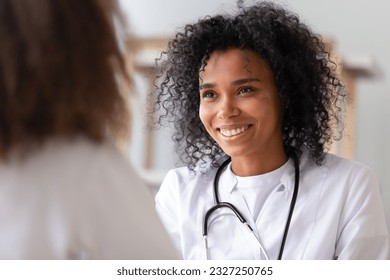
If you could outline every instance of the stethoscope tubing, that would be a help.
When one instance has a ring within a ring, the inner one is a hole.
[[[279,253],[278,260],[281,260],[283,255],[285,245],[292,217],[294,211],[297,198],[298,194],[299,186],[300,174],[299,163],[298,159],[295,155],[293,158],[295,171],[295,176],[294,189],[290,205],[290,208],[288,216],[286,223],[284,232],[282,240],[281,247]]]
[[[218,188],[220,176],[221,176],[222,172],[231,161],[230,157],[224,161],[218,169],[215,176],[213,185],[214,189],[214,193],[215,205],[210,208],[206,213],[204,218],[203,231],[203,235],[205,244],[206,252],[206,260],[207,258],[207,245],[208,225],[208,221],[213,212],[221,208],[227,208],[231,210],[236,216],[250,231],[255,237],[259,243],[262,251],[268,260],[268,257],[258,238],[254,235],[252,227],[249,225],[244,217],[236,207],[232,204],[228,202],[222,202],[220,201]],[[281,245],[278,256],[278,260],[282,259],[290,225],[292,218],[298,194],[299,188],[300,173],[299,166],[299,162],[298,158],[295,154],[293,157],[295,172],[295,176],[294,189],[290,205],[288,216],[286,222],[282,240]]]

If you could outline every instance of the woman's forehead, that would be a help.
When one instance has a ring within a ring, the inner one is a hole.
[[[203,66],[200,70],[199,75],[200,79],[202,79],[220,74],[216,72],[230,73],[234,72],[241,73],[245,72],[249,74],[254,74],[260,72],[271,72],[272,76],[272,72],[269,67],[267,62],[262,58],[254,51],[250,49],[244,49],[233,48],[225,50],[216,50],[211,53],[207,61],[205,61]]]

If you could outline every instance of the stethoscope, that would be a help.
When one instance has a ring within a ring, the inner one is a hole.
[[[217,171],[214,180],[214,191],[215,205],[210,208],[206,213],[204,219],[203,229],[204,247],[204,258],[208,260],[208,246],[207,242],[208,228],[208,222],[210,217],[215,210],[222,208],[227,208],[231,210],[240,221],[258,241],[261,250],[267,260],[270,259],[269,258],[260,241],[257,237],[253,231],[252,227],[248,224],[246,220],[237,208],[232,204],[228,202],[221,202],[219,196],[218,185],[220,177],[222,172],[231,161],[230,157],[225,161],[224,161]],[[300,177],[299,162],[298,158],[295,154],[292,158],[294,162],[295,172],[295,178],[294,189],[290,205],[289,213],[286,222],[283,236],[280,249],[279,251],[278,260],[282,259],[284,249],[287,237],[290,224],[294,210],[299,188],[299,181]]]

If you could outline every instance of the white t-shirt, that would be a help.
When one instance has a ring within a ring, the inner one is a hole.
[[[282,184],[280,187],[280,180],[288,164],[288,160],[286,163],[277,169],[268,173],[260,175],[252,176],[241,177],[236,175],[237,183],[235,187],[232,192],[232,194],[237,192],[242,195],[252,216],[256,222],[265,202],[273,190],[277,187],[285,188]],[[231,171],[231,162],[228,167]]]

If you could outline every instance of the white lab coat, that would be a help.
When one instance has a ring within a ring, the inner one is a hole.
[[[0,259],[176,259],[177,254],[155,211],[153,196],[128,162],[111,143],[96,144],[81,138],[74,141],[58,140],[49,141],[42,147],[36,149],[21,158],[12,153],[7,161],[0,161]]]
[[[386,225],[379,187],[371,170],[363,164],[328,154],[323,165],[318,167],[303,154],[300,164],[300,187],[282,259],[389,259],[389,235]],[[202,233],[203,222],[206,211],[214,205],[213,184],[216,169],[208,167],[206,171],[195,176],[185,167],[172,170],[166,176],[156,197],[156,208],[166,228],[184,259],[202,259],[204,255],[204,247]],[[267,198],[256,222],[253,219],[242,196],[233,191],[237,181],[229,166],[221,175],[219,189],[221,201],[231,202],[239,209],[253,229],[270,259],[277,259],[294,187],[294,167],[291,159],[281,178],[280,183]],[[209,259],[264,259],[257,241],[230,211],[221,209],[210,217],[208,239]]]

